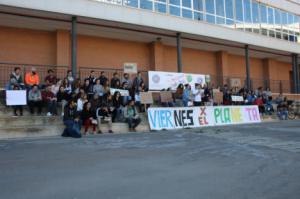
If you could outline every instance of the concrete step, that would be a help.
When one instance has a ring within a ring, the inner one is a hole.
[[[0,117],[3,116],[13,116],[13,108],[9,106],[0,105]],[[31,114],[30,114],[28,106],[23,106],[23,115],[26,116],[31,116]],[[42,115],[46,115],[47,111],[46,107],[43,107],[42,111]],[[61,107],[58,107],[57,110],[58,115],[61,115]],[[37,111],[36,109],[35,111]],[[19,115],[19,112],[18,113]]]
[[[61,125],[63,124],[62,119],[61,117],[57,116],[50,116],[52,117],[44,116],[21,116],[17,117],[7,116],[1,116],[0,119],[0,129],[10,127],[10,128],[23,126],[27,127],[36,126],[46,126]]]

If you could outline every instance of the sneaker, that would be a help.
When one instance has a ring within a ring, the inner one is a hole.
[[[47,116],[51,116],[53,115],[49,112],[48,111]]]
[[[109,130],[108,133],[113,133],[113,131],[111,130]]]

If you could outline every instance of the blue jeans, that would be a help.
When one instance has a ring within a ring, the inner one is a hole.
[[[80,133],[81,126],[81,122],[77,122],[73,120],[64,120],[64,124],[66,127],[63,132],[62,135],[63,137],[67,137],[80,138],[81,136],[81,131]]]

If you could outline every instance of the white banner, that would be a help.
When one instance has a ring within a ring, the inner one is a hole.
[[[189,107],[167,108],[148,108],[148,120],[151,130],[174,129],[189,128],[193,128],[209,126],[215,126],[235,124],[256,123],[261,122],[259,111],[257,106],[206,106],[208,107],[202,106],[204,107]]]
[[[27,103],[27,98],[26,91],[24,90],[7,90],[6,93],[6,102],[7,106],[20,105],[26,105]]]
[[[149,85],[149,89],[152,90],[160,90],[170,88],[173,90],[177,90],[176,89],[179,84],[190,84],[193,88],[195,84],[195,83],[204,84],[206,83],[205,79],[205,75],[201,74],[195,74],[179,73],[167,72],[153,71],[149,71],[148,73]]]
[[[111,95],[115,95],[113,94],[118,91],[119,93],[120,91],[121,96],[129,96],[129,91],[128,90],[118,89],[110,88],[110,91]]]

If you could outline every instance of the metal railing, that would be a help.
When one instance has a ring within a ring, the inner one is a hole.
[[[15,67],[21,67],[23,77],[25,76],[26,72],[30,71],[31,67],[35,67],[40,77],[41,82],[43,83],[49,69],[52,69],[56,75],[60,80],[65,78],[70,67],[66,66],[45,65],[27,64],[4,63],[0,63],[0,71],[1,69],[0,78],[0,88],[5,88],[5,85],[8,83],[10,74],[13,72]],[[291,93],[293,92],[292,88],[293,82],[289,80],[271,80],[265,79],[251,78],[251,89],[254,90],[259,87],[263,87],[264,89],[268,87],[275,93]],[[110,80],[116,71],[119,75],[120,79],[122,79],[124,73],[122,69],[94,67],[88,67],[78,67],[77,74],[76,78],[80,78],[82,82],[86,78],[89,76],[91,70],[95,71],[96,78],[100,76],[101,71],[104,71],[106,76]],[[241,85],[239,86],[244,87],[245,83],[245,77],[231,76],[220,76],[210,75],[210,80],[209,85],[214,88],[221,87],[226,83],[230,88],[230,80],[233,78],[240,79]],[[147,86],[148,82],[148,71],[140,71],[144,80]],[[133,80],[136,75],[132,73],[129,78]]]

